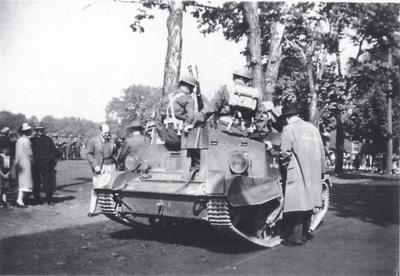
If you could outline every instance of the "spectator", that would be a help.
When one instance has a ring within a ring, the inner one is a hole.
[[[282,141],[280,154],[285,195],[283,219],[284,229],[283,236],[285,244],[294,246],[301,245],[306,241],[313,237],[308,233],[313,209],[322,205],[322,196],[321,175],[325,159],[323,143],[318,130],[314,125],[304,121],[298,117],[298,110],[294,105],[288,104],[282,108],[282,116],[287,122],[287,126],[284,127],[282,134]]]
[[[32,139],[32,146],[34,162],[33,165],[33,170],[34,184],[33,189],[34,199],[36,202],[40,202],[40,196],[41,184],[43,184],[43,189],[45,193],[45,200],[49,206],[54,206],[55,204],[53,199],[53,195],[56,188],[56,172],[55,168],[57,163],[57,156],[58,158],[57,150],[54,144],[52,139],[44,133],[45,126],[41,125],[35,127],[35,135]]]
[[[93,172],[93,184],[94,186],[99,176],[104,173],[112,173],[116,172],[115,152],[114,142],[111,138],[110,130],[108,125],[102,124],[100,127],[100,131],[99,135],[91,139],[88,147],[87,158],[89,162],[91,168]],[[93,188],[91,194],[90,205],[88,215],[90,217],[96,215],[95,211],[97,203],[97,195]]]
[[[12,162],[11,155],[11,149],[12,145],[11,141],[9,137],[9,127],[4,127],[0,132],[0,203],[3,207],[7,207],[7,195],[6,193],[10,185],[11,173],[11,166]]]
[[[32,166],[33,156],[31,144],[29,137],[32,132],[31,126],[24,122],[21,129],[21,135],[18,139],[16,145],[16,158],[15,162],[18,179],[18,196],[16,206],[22,208],[26,208],[24,201],[25,193],[32,191],[33,184],[32,175]]]

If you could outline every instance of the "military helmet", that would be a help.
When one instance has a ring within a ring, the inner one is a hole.
[[[181,83],[189,84],[190,85],[194,87],[199,85],[198,81],[194,76],[190,75],[185,75],[181,77],[180,82]]]
[[[233,76],[237,76],[251,80],[253,79],[252,75],[250,71],[244,68],[243,69],[239,69],[234,71],[233,74]]]
[[[140,129],[143,130],[144,128],[141,121],[137,120],[133,121],[130,125],[128,125],[127,129],[132,130],[136,130]]]

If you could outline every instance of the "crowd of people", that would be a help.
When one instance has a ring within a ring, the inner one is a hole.
[[[353,170],[367,172],[377,173],[384,174],[386,171],[386,158],[387,158],[385,154],[379,154],[373,155],[369,154],[355,153],[345,152],[343,156],[343,169],[348,170]],[[392,161],[392,168],[391,175],[400,175],[400,156],[396,154],[393,154]],[[330,168],[334,168],[335,164],[336,156],[335,152],[331,150],[326,153],[326,166]]]
[[[53,196],[56,186],[56,165],[59,158],[59,154],[52,138],[46,135],[44,125],[31,126],[27,123],[23,123],[18,130],[18,135],[11,133],[9,127],[3,127],[0,132],[0,165],[1,171],[0,181],[1,195],[1,203],[4,208],[8,206],[7,197],[7,191],[13,188],[13,184],[17,186],[18,194],[16,201],[16,206],[20,208],[27,208],[27,202],[34,204],[41,204],[45,202],[52,207],[55,203]],[[40,196],[44,192],[44,199]],[[16,180],[15,184],[12,180]]]
[[[73,134],[68,135],[64,134],[58,135],[58,133],[50,133],[49,135],[52,139],[57,149],[58,153],[58,158],[61,160],[82,160],[82,153],[81,155],[82,150],[86,147],[85,143],[83,142],[82,135],[71,135]]]

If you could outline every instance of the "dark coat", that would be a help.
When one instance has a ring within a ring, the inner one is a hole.
[[[285,163],[284,170],[284,174],[286,174],[286,185],[284,211],[286,212],[311,210],[315,207],[322,205],[322,194],[321,175],[325,158],[323,145],[321,137],[316,127],[309,123],[298,118],[284,127],[282,135],[281,153],[281,159]]]
[[[31,144],[33,153],[33,160],[34,164],[47,167],[50,169],[54,169],[56,165],[57,161],[57,150],[54,144],[52,139],[46,135],[42,135],[38,136],[34,136],[31,140]]]

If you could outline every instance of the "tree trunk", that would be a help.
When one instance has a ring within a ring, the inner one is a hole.
[[[165,61],[164,76],[163,88],[162,92],[164,96],[169,93],[175,89],[178,85],[180,73],[181,60],[182,56],[182,37],[183,15],[183,5],[182,1],[178,0],[170,0],[169,5],[169,16],[167,20],[168,38],[168,43],[166,57]]]
[[[393,143],[392,130],[392,98],[392,92],[393,88],[391,86],[392,79],[391,81],[392,76],[389,76],[389,82],[388,80],[389,85],[387,93],[387,131],[388,135],[387,142],[387,151],[386,170],[386,174],[391,176],[392,166]],[[393,66],[392,55],[392,50],[393,49],[389,48],[388,59],[388,64],[391,68]]]
[[[247,55],[247,61],[250,66],[252,71],[253,81],[253,87],[258,88],[259,90],[259,94],[258,96],[261,100],[264,89],[264,82],[262,69],[261,54],[261,33],[259,25],[258,6],[258,2],[244,2],[244,14],[246,21],[248,25],[247,38],[247,45],[246,49]]]
[[[344,145],[344,131],[342,119],[342,115],[340,110],[336,111],[338,112],[336,116],[336,142],[335,146],[336,150],[335,155],[336,155],[335,162],[335,173],[338,174],[342,174],[343,172],[343,165]]]
[[[271,37],[269,51],[269,57],[267,66],[265,74],[265,81],[266,85],[265,88],[265,92],[263,96],[263,100],[272,101],[275,91],[276,83],[278,79],[279,69],[281,62],[283,58],[282,51],[282,41],[286,25],[287,24],[276,21],[271,26]]]
[[[319,118],[317,118],[318,112],[317,105],[318,101],[318,97],[314,81],[313,74],[312,61],[308,59],[306,66],[309,82],[309,87],[310,91],[311,99],[309,107],[309,121],[312,123],[317,125]]]
[[[282,42],[286,25],[284,18],[280,18],[275,22],[271,24],[271,36],[270,41],[269,54],[267,66],[265,73],[265,92],[263,95],[263,100],[272,101],[275,93],[275,89],[279,74],[279,69],[281,62],[283,58],[282,51]],[[285,2],[282,7],[281,11],[282,17],[288,13],[293,4],[294,3]]]

